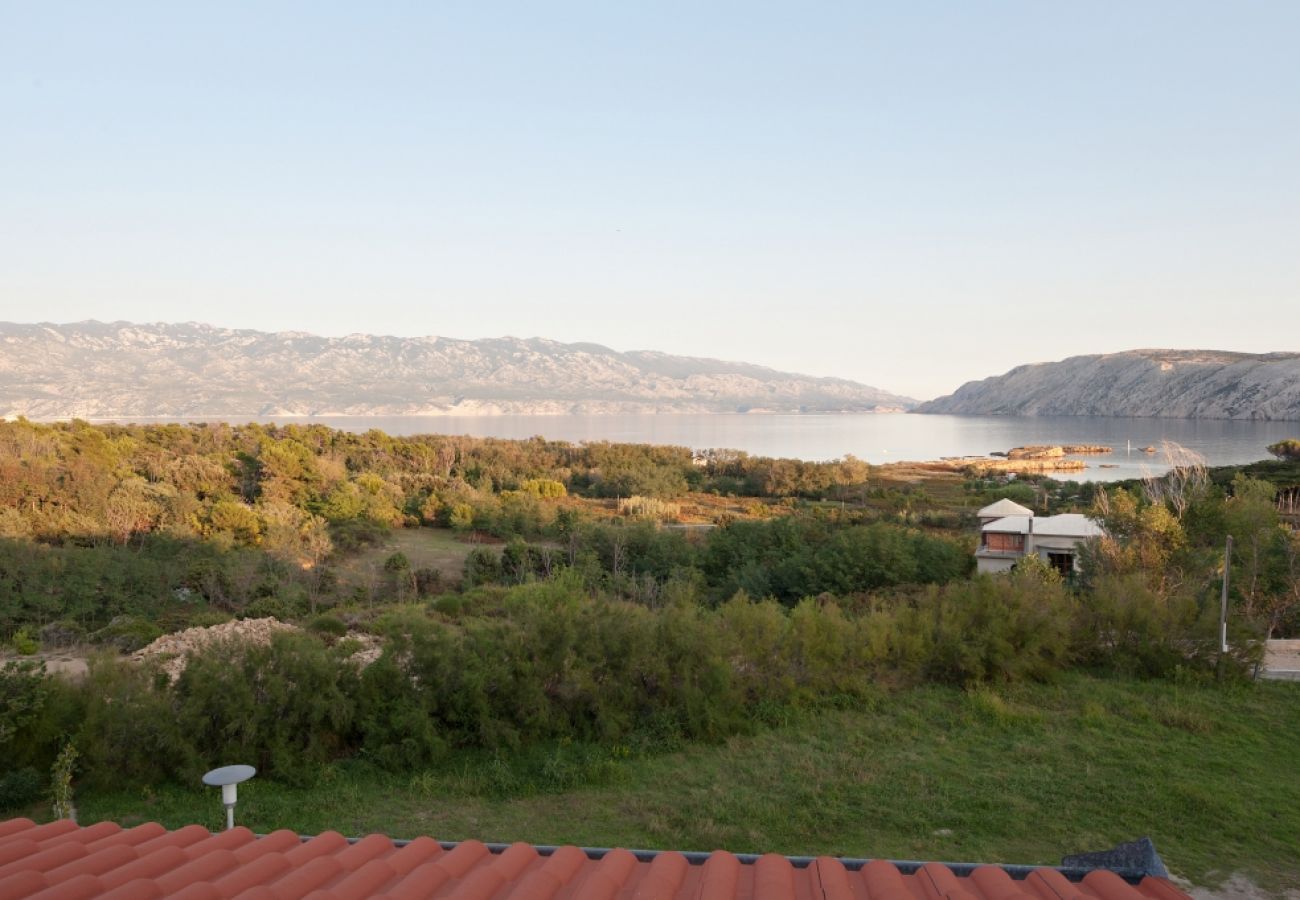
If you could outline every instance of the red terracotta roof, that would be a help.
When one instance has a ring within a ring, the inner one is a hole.
[[[1167,880],[1148,876],[1133,886],[1111,871],[1093,871],[1075,883],[1053,868],[1035,869],[1019,881],[997,866],[959,867],[963,874],[937,863],[901,867],[881,859],[859,865],[822,857],[804,864],[772,853],[749,862],[722,850],[695,864],[682,853],[666,852],[644,857],[622,849],[597,854],[572,847],[538,849],[522,842],[496,851],[475,840],[447,846],[425,836],[403,844],[375,834],[353,843],[331,831],[305,840],[287,830],[259,837],[244,827],[214,834],[195,824],[171,832],[155,822],[125,829],[109,821],[81,828],[68,820],[38,825],[24,818],[0,822],[0,897],[68,900],[97,897],[131,900],[169,896],[198,900],[235,897],[256,900],[370,898],[464,900],[1087,900],[1191,900]]]

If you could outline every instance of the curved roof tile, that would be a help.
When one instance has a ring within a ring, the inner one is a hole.
[[[949,900],[1191,900],[1164,877],[1145,876],[1132,883],[1109,871],[1097,869],[1072,880],[1055,868],[897,864],[883,860],[793,859],[774,854],[742,858],[725,851],[689,856],[676,852],[585,851],[575,847],[539,848],[523,843],[491,848],[475,840],[447,846],[424,836],[403,844],[377,834],[352,842],[331,831],[308,839],[284,830],[260,837],[243,827],[213,835],[194,825],[170,832],[151,822],[128,830],[107,822],[81,828],[67,821],[40,826],[24,818],[0,823],[0,897],[66,900],[95,897],[272,900],[357,900],[361,898],[476,900],[911,900],[934,897]]]

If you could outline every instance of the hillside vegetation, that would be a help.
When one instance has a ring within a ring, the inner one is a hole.
[[[991,746],[1057,773],[1099,771],[1099,754],[1139,755],[1142,745],[1112,743],[1139,711],[1125,700],[1083,707],[1084,725],[1055,710],[1052,685],[1120,684],[1153,699],[1148,720],[1208,741],[1219,726],[1202,712],[1238,698],[1291,696],[1250,687],[1264,636],[1300,633],[1300,539],[1283,525],[1278,504],[1291,462],[1220,474],[1187,467],[1144,483],[1113,486],[976,478],[897,486],[857,459],[810,464],[720,451],[696,457],[683,448],[351,434],[320,427],[43,425],[0,423],[0,632],[11,648],[0,673],[0,809],[22,809],[69,776],[84,802],[121,793],[180,798],[203,770],[232,757],[257,766],[270,796],[320,798],[341,778],[364,789],[508,796],[605,785],[621,771],[653,772],[668,757],[689,765],[743,744],[790,756],[781,729],[793,722],[881,737],[883,760],[940,739],[924,709],[961,728],[965,715],[1035,737]],[[972,576],[976,508],[1005,496],[1046,511],[1086,511],[1104,522],[1106,535],[1083,548],[1083,572],[1066,580],[1033,557],[1008,576]],[[265,637],[205,645],[174,666],[156,654],[137,662],[121,655],[178,628],[271,617],[298,627],[259,625]],[[1082,834],[1053,853],[1135,836],[1114,817],[1132,804],[1108,797],[1101,811],[1039,784],[1022,816],[1062,801]],[[1144,769],[1143,789],[1195,828],[1221,801],[1192,794],[1176,772]],[[827,750],[825,783],[811,782],[803,804],[838,822],[841,754]],[[1218,650],[1217,623],[1223,541],[1234,535],[1229,653]],[[1250,735],[1251,719],[1230,733],[1275,762],[1254,769],[1258,793],[1286,769],[1271,736]],[[34,652],[56,647],[90,656],[82,679],[51,678]],[[1044,847],[989,824],[988,837],[960,847],[980,857]],[[968,775],[935,753],[927,767],[939,798],[966,789]],[[805,853],[825,835],[796,815],[786,831],[754,830]],[[970,828],[980,809],[1004,809],[993,782],[979,782],[977,795],[951,809]],[[710,834],[669,821],[641,832],[680,847]],[[1199,832],[1188,838],[1190,866],[1205,866]],[[1205,703],[1188,711],[1177,700],[1190,692]],[[908,817],[881,838],[895,847]],[[1236,856],[1263,875],[1258,856]],[[878,715],[898,725],[878,734]]]

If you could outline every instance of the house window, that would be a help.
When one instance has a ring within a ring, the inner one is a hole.
[[[1023,551],[1025,542],[1024,534],[989,532],[984,534],[985,548],[991,551],[1008,552]]]
[[[1048,552],[1048,564],[1063,575],[1071,575],[1074,571],[1074,559],[1072,554],[1067,552]]]

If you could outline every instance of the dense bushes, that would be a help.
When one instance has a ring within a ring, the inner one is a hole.
[[[63,622],[65,632],[79,631],[109,643],[137,644],[153,639],[146,632],[171,617],[183,626],[190,615],[214,608],[234,611],[265,597],[291,597],[301,593],[296,581],[300,573],[255,550],[223,549],[210,543],[157,536],[143,539],[130,547],[103,544],[92,546],[54,546],[0,538],[0,634],[10,634],[23,624]],[[103,630],[119,616],[116,626]]]
[[[315,776],[321,766],[350,747],[356,708],[358,671],[342,657],[346,648],[328,648],[322,641],[306,634],[276,633],[268,644],[214,646],[191,661],[170,693],[180,732],[199,756],[222,755],[239,759],[290,780],[307,780]]]
[[[164,687],[165,677],[157,677],[148,669],[133,666],[108,657],[92,660],[86,679],[72,690],[79,709],[72,740],[81,754],[80,768],[87,783],[102,787],[155,782],[201,772],[197,746],[183,731],[177,719],[177,705]],[[61,741],[45,747],[51,763]],[[244,714],[256,716],[257,710],[250,708]]]
[[[1071,663],[1075,600],[1057,580],[1045,579],[1031,570],[1004,578],[984,577],[927,590],[915,605],[899,616],[898,640],[916,656],[924,679],[944,683],[1008,682],[1046,678]]]
[[[48,771],[54,756],[70,738],[82,754],[81,780],[96,785],[193,778],[206,767],[237,757],[269,775],[296,782],[312,780],[329,761],[354,756],[391,770],[419,772],[458,750],[522,750],[555,741],[598,746],[714,740],[782,718],[784,710],[810,706],[874,704],[888,687],[931,681],[961,686],[1047,678],[1075,663],[1152,675],[1208,670],[1219,662],[1212,640],[1203,639],[1205,614],[1184,600],[1172,604],[1138,585],[1109,581],[1095,596],[1078,597],[1045,572],[1031,567],[1010,577],[983,577],[922,589],[909,600],[878,601],[849,613],[828,599],[805,599],[792,607],[740,594],[713,608],[684,595],[657,608],[590,594],[576,573],[510,588],[484,587],[436,609],[410,603],[375,622],[386,646],[381,659],[362,670],[348,658],[354,643],[330,633],[277,634],[268,646],[218,645],[203,651],[175,683],[149,669],[105,658],[95,661],[79,685],[46,679],[31,667],[9,667],[0,681],[0,752],[17,767]],[[1250,664],[1248,651],[1225,660],[1233,672]]]
[[[476,546],[463,565],[463,584],[518,583],[571,567],[584,572],[591,586],[648,602],[660,597],[670,580],[704,580],[712,603],[743,590],[755,597],[773,596],[791,606],[803,597],[829,592],[843,596],[906,583],[942,583],[967,574],[972,566],[969,548],[956,541],[893,524],[858,525],[820,515],[789,515],[766,522],[741,522],[693,534],[637,519],[621,524],[590,523],[567,511],[556,522],[551,541],[508,541],[502,552],[493,546]],[[132,544],[52,545],[0,538],[0,637],[9,637],[26,625],[31,636],[56,623],[47,644],[85,639],[129,652],[169,629],[183,628],[215,613],[293,618],[348,600],[348,585],[322,564],[295,564],[262,549],[227,546],[218,541],[151,535],[137,538]],[[386,601],[429,595],[443,587],[436,570],[401,567],[392,560],[374,586]],[[336,548],[364,548],[387,534],[375,525],[357,520],[331,528]],[[540,502],[521,491],[527,502]]]
[[[565,568],[581,573],[588,585],[656,606],[671,583],[703,581],[708,601],[719,603],[741,590],[754,597],[772,597],[790,606],[804,597],[829,593],[843,597],[904,585],[942,583],[968,575],[974,564],[970,549],[961,542],[893,524],[852,525],[819,516],[786,516],[766,521],[739,521],[701,534],[661,528],[646,520],[622,525],[585,524],[570,531],[565,548],[513,540],[500,553],[489,547],[476,547],[464,561],[463,582],[470,587],[498,582],[513,584],[537,578],[545,579]]]
[[[39,774],[34,768],[24,767],[0,772],[0,812],[18,810],[34,804],[43,792],[43,785]]]
[[[772,596],[791,604],[801,597],[829,592],[840,596],[904,584],[940,583],[968,574],[974,565],[970,550],[957,542],[882,523],[841,528],[817,519],[785,517],[768,521],[737,522],[711,535],[700,565],[708,580],[724,596],[742,589],[752,596]]]
[[[1103,576],[1087,594],[1079,609],[1078,650],[1082,662],[1146,677],[1169,675],[1180,667],[1205,670],[1217,664],[1219,657],[1218,607],[1215,597],[1197,598],[1187,587],[1165,594],[1152,590],[1148,580],[1139,574]],[[1262,650],[1260,629],[1236,616],[1230,620],[1228,665],[1235,671],[1248,671],[1260,661]]]

